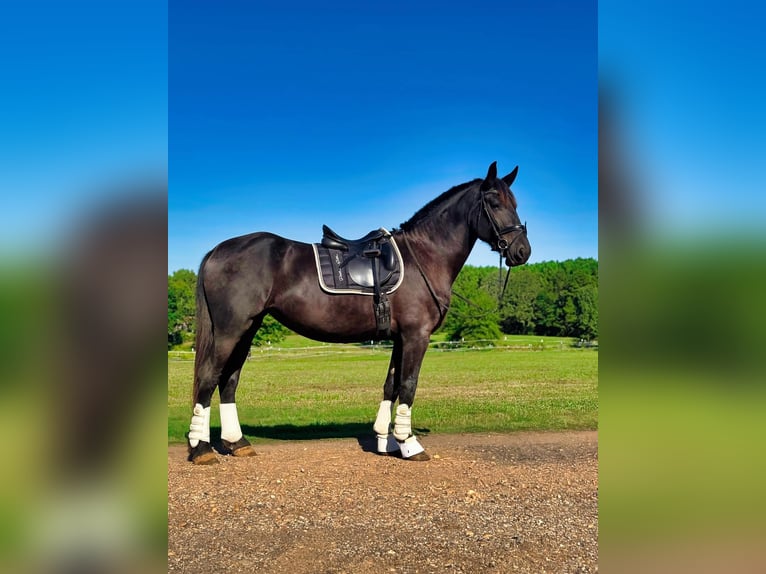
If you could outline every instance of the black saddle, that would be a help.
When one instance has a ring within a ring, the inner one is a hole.
[[[363,287],[374,288],[376,284],[375,269],[377,259],[379,275],[377,284],[381,286],[386,285],[398,268],[396,254],[390,242],[390,233],[384,229],[374,230],[359,239],[350,240],[342,237],[327,226],[323,225],[323,236],[321,245],[329,249],[343,251],[344,255],[340,267],[345,268],[348,275],[354,283]]]

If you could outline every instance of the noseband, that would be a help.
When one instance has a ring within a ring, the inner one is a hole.
[[[482,208],[488,219],[495,235],[495,247],[500,253],[501,257],[507,257],[509,250],[516,240],[523,235],[527,236],[527,229],[526,224],[516,224],[501,228],[498,224],[486,201],[486,192],[482,192],[481,197]],[[510,242],[502,236],[514,232],[519,232],[520,230],[523,233],[517,233]]]

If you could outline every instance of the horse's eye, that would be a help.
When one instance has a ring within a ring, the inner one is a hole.
[[[487,201],[491,208],[496,208],[500,207],[501,203],[499,193],[495,191],[492,191],[487,194]]]

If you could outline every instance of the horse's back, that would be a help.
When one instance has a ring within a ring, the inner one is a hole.
[[[310,245],[294,241],[269,232],[256,232],[225,240],[212,249],[203,261],[201,270],[207,275],[214,271],[235,274],[249,267],[255,266],[262,268],[271,264],[282,262],[291,252],[310,250]]]
[[[275,278],[282,274],[282,269],[297,257],[303,257],[312,251],[310,245],[290,240],[272,233],[264,232],[257,232],[228,239],[217,245],[205,258],[200,268],[200,276],[208,296],[215,298],[217,294],[230,300],[234,298],[243,298],[252,299],[251,303],[264,304],[272,290]]]

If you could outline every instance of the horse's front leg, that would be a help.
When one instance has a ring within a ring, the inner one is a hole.
[[[400,337],[394,338],[394,344],[388,371],[383,391],[383,399],[380,404],[376,419],[373,428],[377,436],[377,453],[382,454],[393,454],[399,452],[400,448],[397,442],[390,433],[393,405],[396,401],[398,396],[401,378],[402,343]]]
[[[393,434],[401,450],[402,458],[410,460],[422,461],[429,460],[430,457],[412,432],[411,419],[412,407],[417,387],[420,368],[429,343],[429,334],[418,333],[407,336],[402,335],[402,355],[400,381],[398,396],[399,404],[396,410]]]

